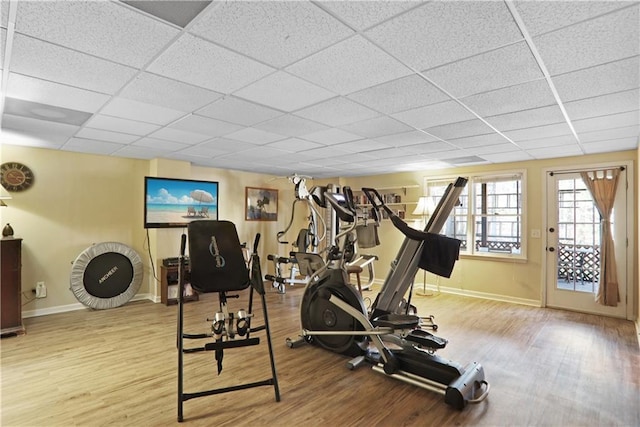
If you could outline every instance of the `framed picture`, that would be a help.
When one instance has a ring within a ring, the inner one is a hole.
[[[245,187],[245,220],[250,221],[277,221],[278,205],[278,190],[273,189],[249,187]]]

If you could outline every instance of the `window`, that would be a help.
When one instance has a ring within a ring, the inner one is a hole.
[[[523,231],[523,190],[524,172],[515,173],[478,175],[469,177],[469,181],[459,198],[459,205],[455,207],[442,230],[438,230],[443,234],[461,240],[461,252],[471,255],[524,258]],[[434,204],[438,203],[452,179],[429,179],[425,183],[426,194]]]

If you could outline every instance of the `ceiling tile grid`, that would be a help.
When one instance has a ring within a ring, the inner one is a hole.
[[[188,34],[184,34],[159,56],[153,62],[148,68],[150,72],[215,91],[227,94],[243,87],[273,72],[273,68]]]
[[[638,4],[633,7],[628,8],[536,37],[533,40],[544,60],[549,72],[553,75],[584,68],[625,58],[639,54],[639,47]]]
[[[353,31],[311,3],[294,1],[262,2],[247,2],[238,1],[221,3],[218,7],[209,9],[189,30],[192,34],[200,36],[277,68],[281,68],[352,35]]]
[[[282,175],[295,172],[320,177],[352,176],[441,167],[516,161],[636,149],[640,132],[640,49],[638,1],[548,2],[465,1],[461,2],[381,1],[211,2],[108,2],[51,0],[47,2],[12,2],[17,8],[15,27],[9,24],[9,2],[1,1],[0,53],[4,91],[0,95],[2,143],[144,159],[169,158],[200,165]]]
[[[411,70],[395,60],[390,56],[360,36],[356,35],[296,63],[285,69],[291,73],[332,91],[337,94],[344,95],[378,84],[411,74]]]
[[[454,96],[462,97],[523,83],[542,78],[543,74],[529,48],[526,43],[520,42],[433,69],[424,71],[424,75]]]
[[[138,13],[133,13],[119,2],[53,1],[19,1],[16,23],[16,31],[29,36],[118,63],[134,67],[141,67],[154,57],[158,51],[180,32],[171,26]]]
[[[114,94],[124,86],[136,73],[135,69],[98,58],[49,43],[16,34],[13,45],[10,68],[12,72],[106,94]]]
[[[477,54],[522,39],[520,32],[503,2],[441,2],[437,1],[428,3],[407,13],[367,31],[366,36],[399,58],[405,63],[418,70],[425,70]]]
[[[279,71],[234,92],[234,95],[252,101],[271,107],[285,111],[290,112],[333,97],[335,94],[321,87],[285,72]]]

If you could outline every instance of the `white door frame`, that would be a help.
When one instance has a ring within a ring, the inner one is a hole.
[[[626,226],[629,231],[627,237],[626,265],[627,271],[626,296],[626,320],[632,320],[636,318],[633,315],[634,303],[640,290],[635,284],[635,278],[636,260],[634,259],[635,249],[635,237],[634,230],[635,207],[634,184],[635,174],[632,161],[628,160],[614,162],[607,162],[578,165],[571,167],[551,167],[542,169],[542,213],[543,235],[546,235],[549,226],[547,213],[549,206],[547,186],[547,177],[550,172],[577,172],[592,169],[603,169],[623,166],[626,170],[627,192],[626,190],[627,198]],[[547,264],[547,247],[545,238],[541,248],[542,271],[541,284],[541,307],[547,307],[547,288],[546,284],[548,267]],[[626,185],[620,181],[619,185]]]

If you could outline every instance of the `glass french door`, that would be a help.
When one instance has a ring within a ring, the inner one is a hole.
[[[600,237],[600,215],[586,186],[578,173],[557,172],[547,174],[547,194],[548,202],[546,240],[546,306],[560,308],[583,312],[625,318],[627,313],[626,299],[627,283],[627,217],[626,175],[624,170],[620,175],[612,218],[612,228],[616,255],[619,290],[621,302],[615,307],[604,306],[596,303],[595,298],[599,287],[601,250]]]

